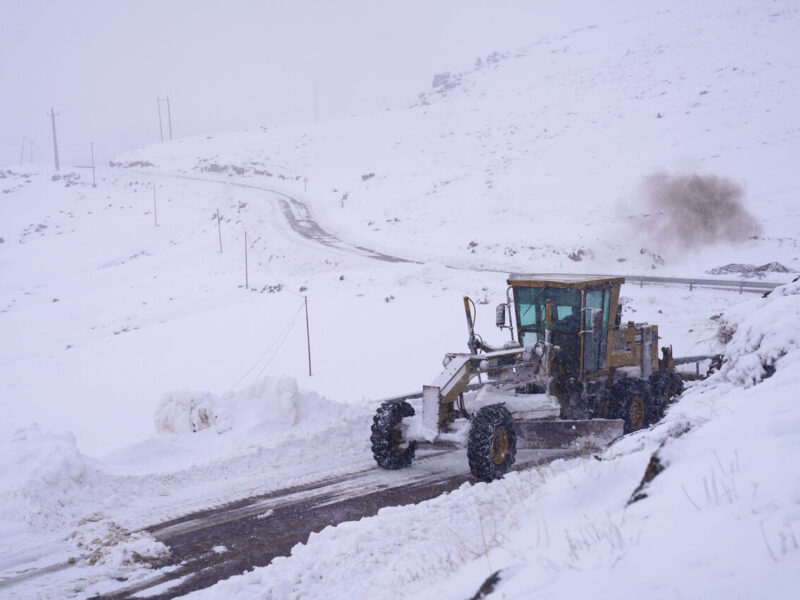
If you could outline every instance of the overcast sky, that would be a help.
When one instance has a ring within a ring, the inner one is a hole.
[[[93,141],[101,162],[121,151],[160,141],[156,97],[169,95],[175,137],[314,119],[314,90],[316,86],[320,119],[327,119],[394,106],[404,106],[429,85],[435,72],[467,70],[478,56],[527,44],[548,18],[547,3],[527,0],[262,0],[135,0],[3,0],[0,24],[0,86],[0,165],[18,164],[24,137],[34,140],[34,160],[52,162],[52,136],[48,111],[55,107],[59,140],[65,164],[82,163],[88,156],[88,141]]]

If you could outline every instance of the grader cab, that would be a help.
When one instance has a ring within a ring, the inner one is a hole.
[[[663,348],[663,359],[658,360],[658,326],[631,322],[622,324],[619,302],[622,277],[551,275],[511,275],[508,280],[507,301],[496,308],[496,326],[510,330],[511,340],[500,348],[488,346],[474,330],[474,304],[465,296],[469,352],[446,354],[443,373],[420,393],[385,400],[378,409],[373,422],[371,439],[373,454],[380,467],[394,469],[410,466],[418,444],[466,444],[470,470],[480,480],[489,481],[502,476],[513,465],[517,448],[600,448],[623,434],[645,427],[661,418],[670,399],[684,390],[669,347]]]

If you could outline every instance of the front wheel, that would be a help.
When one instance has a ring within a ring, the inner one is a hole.
[[[496,404],[483,407],[473,416],[468,438],[467,455],[471,472],[479,480],[486,482],[501,478],[515,462],[516,450],[516,434],[511,413],[501,404]]]
[[[417,445],[416,441],[407,442],[404,438],[401,426],[402,418],[413,416],[415,412],[412,406],[403,400],[384,401],[377,410],[373,420],[370,437],[373,455],[378,465],[385,469],[400,469],[408,467],[413,460]]]

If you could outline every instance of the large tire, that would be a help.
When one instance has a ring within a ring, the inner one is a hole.
[[[594,413],[593,418],[604,419],[613,419],[618,418],[619,409],[611,389],[606,389],[599,396],[597,405]]]
[[[660,409],[659,420],[663,417],[667,405],[673,402],[676,397],[683,393],[684,387],[683,382],[679,374],[673,371],[665,370],[660,370],[650,375],[649,382],[654,402],[659,405]]]
[[[612,390],[615,404],[619,407],[620,417],[624,419],[624,426],[623,433],[627,434],[646,427],[660,418],[657,404],[652,399],[648,383],[641,379],[635,378],[626,378],[615,384]]]
[[[516,449],[516,435],[512,415],[501,403],[482,407],[472,419],[468,440],[467,457],[472,474],[481,481],[488,482],[502,477],[511,467],[515,463]]]
[[[400,426],[403,418],[413,416],[415,412],[412,406],[402,399],[383,402],[374,415],[370,438],[373,455],[378,465],[385,469],[400,469],[408,467],[413,460],[417,446],[416,441],[406,442],[403,438],[402,430]]]

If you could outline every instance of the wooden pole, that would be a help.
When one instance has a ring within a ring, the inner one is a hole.
[[[23,165],[24,155],[24,151],[26,138],[27,137],[23,136],[22,141],[22,146],[20,158],[20,167],[21,169]]]
[[[216,214],[217,222],[218,226],[219,248],[220,253],[224,252],[223,251],[222,247],[221,232],[221,216],[219,212],[219,209],[217,209]]]
[[[308,313],[308,303],[307,296],[304,296],[304,302],[306,323],[307,335],[307,343],[308,365],[308,374],[310,378],[312,375],[311,357],[310,342],[309,318]]]
[[[172,141],[173,139],[171,119],[171,110],[170,105],[169,96],[166,96],[167,113],[168,121],[169,140]]]
[[[56,115],[53,108],[51,108],[51,113],[50,113],[52,125],[53,138],[54,152],[55,170],[60,172],[60,164],[58,152],[55,117]]]
[[[93,142],[90,142],[91,160],[93,180],[93,187],[96,187],[95,164],[93,148]]]
[[[163,129],[162,120],[161,110],[160,105],[161,107],[161,101],[160,97],[157,97],[157,106],[159,122],[160,134],[161,143],[162,142],[164,141]]]
[[[248,260],[247,237],[247,233],[245,230],[244,235],[244,247],[245,269],[245,289],[249,289],[248,265]]]
[[[314,122],[319,122],[319,116],[318,87],[318,83],[315,79],[313,87],[314,117]]]
[[[154,211],[154,222],[156,227],[158,227],[157,214],[157,203],[156,186],[154,182],[153,184],[153,189]]]

